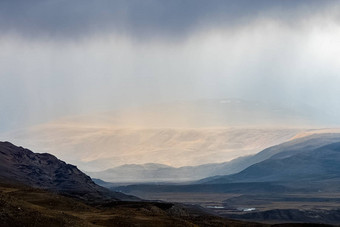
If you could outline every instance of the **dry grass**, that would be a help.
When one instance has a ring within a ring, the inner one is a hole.
[[[91,205],[87,204],[82,201],[56,194],[23,186],[0,184],[0,226],[71,226],[246,226],[257,226],[257,224],[233,221],[205,214],[190,214],[185,210],[176,210],[168,209],[156,203],[144,202],[120,202],[107,205]]]

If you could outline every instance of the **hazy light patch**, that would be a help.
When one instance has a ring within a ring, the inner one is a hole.
[[[124,128],[81,125],[49,124],[1,135],[4,138],[11,138],[11,141],[24,147],[28,147],[36,152],[47,152],[55,155],[65,161],[78,165],[81,169],[89,171],[95,171],[102,170],[125,164],[160,163],[178,167],[181,166],[196,165],[209,163],[224,162],[245,155],[253,154],[269,146],[274,145],[287,140],[299,132],[301,132],[301,129],[291,129],[273,128],[269,129],[257,128],[207,128],[203,129],[145,128]]]
[[[1,52],[0,94],[2,121],[2,130],[50,120],[68,115],[106,111],[114,109],[180,100],[188,100],[233,97],[295,105],[297,107],[307,105],[319,108],[320,119],[325,108],[335,116],[339,111],[337,99],[340,93],[336,87],[339,81],[340,66],[336,63],[339,52],[339,26],[335,12],[331,11],[331,17],[325,14],[326,10],[296,24],[290,24],[276,18],[258,17],[248,23],[237,26],[219,26],[203,27],[184,39],[174,41],[161,39],[156,36],[139,41],[128,35],[118,35],[114,33],[97,34],[77,40],[37,39],[22,37],[14,33],[1,36],[0,42]]]

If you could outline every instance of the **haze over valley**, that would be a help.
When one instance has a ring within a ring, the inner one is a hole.
[[[340,133],[340,63],[340,2],[336,0],[170,0],[74,0],[70,1],[40,0],[22,1],[0,0],[0,226],[38,226],[44,224],[54,226],[258,226],[322,223],[332,225],[340,225],[340,173],[339,169]]]
[[[97,171],[115,167],[126,164],[137,164],[154,163],[168,165],[175,167],[199,165],[204,164],[225,162],[239,157],[257,153],[263,149],[286,141],[305,130],[304,125],[293,127],[293,123],[303,117],[278,108],[263,106],[249,102],[229,99],[230,100],[215,100],[175,103],[153,107],[135,109],[121,113],[110,113],[66,118],[56,121],[5,134],[2,136],[19,144],[56,155],[72,163],[76,164],[85,171]],[[282,124],[286,124],[285,128]]]

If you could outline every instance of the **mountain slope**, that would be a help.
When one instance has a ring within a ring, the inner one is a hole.
[[[328,180],[332,180],[335,182],[340,181],[340,142],[330,144],[317,148],[306,148],[296,151],[288,150],[277,154],[266,160],[253,165],[236,174],[218,177],[210,180],[206,179],[205,183],[209,184],[214,183],[249,182],[297,182],[308,181],[315,182]]]
[[[66,163],[58,159],[54,156],[46,153],[42,154],[34,153],[26,148],[18,147],[8,142],[0,142],[0,179],[4,182],[18,183],[35,187],[49,190],[89,200],[105,199],[124,200],[136,200],[137,198],[128,196],[121,193],[111,192],[104,188],[95,184],[90,177],[83,173],[75,166]]]
[[[160,182],[186,182],[198,180],[200,179],[217,175],[222,175],[226,173],[236,173],[253,164],[251,156],[244,157],[241,157],[228,162],[220,163],[214,163],[195,166],[185,166],[177,168],[160,164],[150,163],[138,165],[136,164],[124,165],[97,172],[85,172],[93,178],[98,178],[109,182],[124,183]]]
[[[314,149],[340,140],[340,134],[332,133],[326,133],[324,134],[320,134],[310,135],[290,141],[268,148],[257,154],[238,158],[228,162],[220,163],[216,163],[194,166],[186,166],[175,168],[170,166],[150,163],[142,165],[125,165],[98,172],[87,172],[92,177],[102,179],[109,182],[136,182],[134,183],[143,182],[177,182],[192,181],[217,175],[227,175],[239,172],[252,165],[272,157],[289,156],[289,154],[294,154],[302,151],[305,149]]]

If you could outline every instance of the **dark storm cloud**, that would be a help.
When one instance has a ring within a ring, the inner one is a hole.
[[[154,36],[182,36],[200,28],[211,27],[221,27],[246,24],[258,18],[266,17],[291,22],[307,17],[337,1],[329,0],[233,0],[128,0],[36,0],[1,0],[0,5],[0,32],[11,32],[34,37],[39,36],[73,38],[96,34],[115,33],[121,33],[131,36],[141,37]]]

